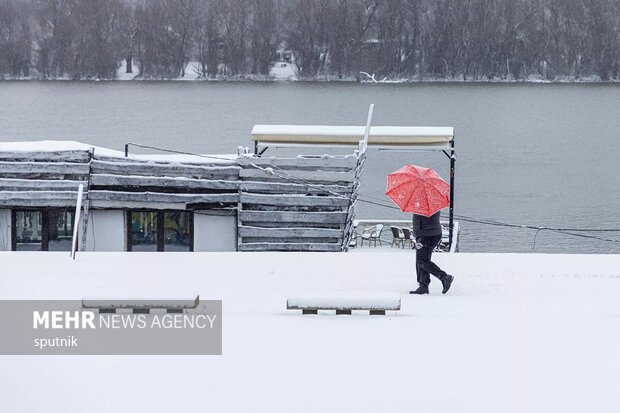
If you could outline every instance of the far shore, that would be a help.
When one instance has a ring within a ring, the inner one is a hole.
[[[379,81],[374,81],[366,79],[345,78],[341,79],[335,78],[311,78],[295,80],[283,80],[271,78],[267,76],[258,77],[252,76],[238,76],[234,77],[208,78],[135,78],[131,79],[125,78],[85,78],[81,79],[61,78],[12,77],[0,78],[0,82],[126,82],[181,82],[200,83],[204,82],[211,83],[239,82],[260,83],[321,83],[396,84],[518,84],[546,84],[550,85],[565,84],[590,84],[603,85],[620,83],[620,79],[615,79],[604,81],[597,78],[585,78],[581,79],[571,78],[548,80],[538,78],[516,79],[467,79],[445,78],[415,79],[387,79]]]

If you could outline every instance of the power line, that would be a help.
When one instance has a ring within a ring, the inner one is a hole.
[[[311,187],[316,187],[339,198],[349,198],[339,193],[334,192],[329,188],[324,185],[313,183],[291,175],[286,173],[280,168],[274,165],[269,164],[271,167],[262,167],[252,162],[249,165],[266,173],[277,176],[283,179],[291,181],[295,183],[302,184]],[[209,155],[198,154],[189,152],[179,151],[164,148],[160,148],[151,146],[132,143],[126,144],[143,148],[156,150],[178,154],[194,156],[210,159],[222,160],[231,162],[233,159]]]
[[[210,159],[222,160],[231,162],[234,159],[228,158],[215,156],[211,155],[207,155],[195,153],[180,151],[169,149],[140,144],[130,142],[125,145],[129,147],[129,145],[146,149],[151,149],[159,151],[172,153],[177,154],[193,156]]]
[[[454,217],[461,221],[479,224],[483,225],[519,229],[535,230],[533,249],[535,248],[537,236],[542,231],[547,231],[559,233],[566,235],[591,239],[607,242],[620,243],[619,239],[608,238],[592,235],[580,234],[580,232],[620,232],[620,229],[592,228],[562,228],[508,223],[494,220],[484,219],[479,219],[455,214]],[[251,162],[249,165],[264,172],[295,183],[317,188],[338,198],[350,198],[339,193],[334,192],[327,186],[309,181],[290,175],[280,168],[269,163],[270,167],[263,167]],[[226,161],[230,162],[233,159],[210,155],[206,155],[151,146],[133,143],[128,143],[128,145],[149,149],[172,153]],[[371,195],[362,193],[358,193],[357,201],[381,207],[401,211],[397,206],[380,202],[384,199]]]
[[[461,221],[491,226],[519,229],[535,230],[536,232],[534,237],[533,248],[535,248],[537,236],[542,231],[547,231],[559,233],[566,235],[591,239],[607,242],[620,243],[620,240],[611,238],[606,238],[593,235],[580,234],[577,232],[620,232],[620,229],[585,228],[558,228],[550,227],[508,223],[496,221],[476,219],[455,214],[454,217]],[[358,197],[358,201],[361,202],[391,209],[395,209],[400,211],[400,208],[392,205],[362,199]],[[360,195],[363,196],[369,197],[366,195]]]

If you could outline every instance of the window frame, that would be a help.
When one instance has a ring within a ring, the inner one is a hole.
[[[49,252],[50,219],[50,212],[60,212],[71,211],[71,208],[38,208],[27,207],[23,208],[11,208],[11,251],[17,252],[17,212],[37,212],[41,214],[41,248],[38,252]],[[80,236],[78,230],[78,246]],[[76,223],[72,222],[72,228]]]
[[[125,210],[125,248],[126,252],[133,252],[132,235],[132,213],[156,213],[157,233],[157,237],[156,252],[165,252],[165,212],[186,212],[189,214],[188,218],[189,244],[188,242],[189,252],[194,252],[194,210],[160,210],[138,209]]]

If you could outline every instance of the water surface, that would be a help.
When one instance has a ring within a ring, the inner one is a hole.
[[[457,164],[456,213],[464,216],[539,226],[620,228],[620,179],[617,171],[620,148],[620,85],[560,84],[556,85],[498,84],[440,84],[380,85],[328,83],[86,82],[0,82],[0,141],[51,139],[75,140],[121,150],[127,141],[200,153],[234,153],[239,145],[250,146],[249,136],[252,125],[259,123],[355,125],[364,124],[369,103],[375,103],[374,125],[454,126],[456,130]],[[406,163],[435,167],[443,177],[448,178],[448,159],[442,154],[398,153],[371,150],[361,189],[366,196],[389,202],[383,195],[387,174]],[[461,252],[531,252],[535,231],[494,227],[463,222]],[[535,252],[619,253],[620,244],[545,232],[538,234]],[[357,218],[381,218],[410,219],[407,214],[361,202]],[[618,233],[597,234],[607,238],[620,238]]]

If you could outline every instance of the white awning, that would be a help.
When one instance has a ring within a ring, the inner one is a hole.
[[[331,126],[309,125],[255,125],[252,130],[251,140],[267,144],[271,143],[279,147],[283,144],[300,145],[357,145],[364,135],[365,130],[364,126]],[[438,146],[443,147],[454,139],[454,127],[420,127],[398,126],[373,126],[370,130],[368,146],[394,147],[429,146]]]

